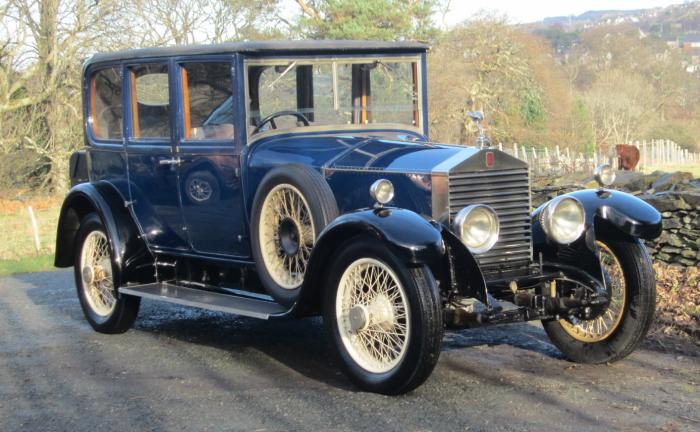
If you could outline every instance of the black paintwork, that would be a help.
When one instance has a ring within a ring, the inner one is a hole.
[[[97,213],[102,221],[108,237],[112,254],[115,258],[114,263],[115,268],[120,274],[120,279],[123,283],[134,282],[144,283],[153,281],[153,259],[142,239],[131,215],[125,205],[125,201],[116,189],[109,183],[105,182],[81,183],[72,188],[65,199],[59,216],[55,257],[55,266],[60,267],[68,267],[73,265],[75,256],[75,237],[80,225],[80,221],[89,213]]]

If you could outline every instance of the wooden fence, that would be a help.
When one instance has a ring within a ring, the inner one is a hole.
[[[592,173],[596,166],[605,163],[617,168],[617,158],[614,153],[607,154],[595,153],[590,155],[557,146],[553,149],[545,148],[536,148],[532,146],[526,146],[516,143],[506,145],[499,143],[497,148],[528,163],[534,176],[555,175],[574,172]],[[676,143],[670,140],[652,140],[650,141],[636,141],[628,143],[637,147],[640,152],[640,160],[636,169],[647,171],[672,165],[676,166],[691,165],[700,163],[700,154],[692,152],[682,148]]]

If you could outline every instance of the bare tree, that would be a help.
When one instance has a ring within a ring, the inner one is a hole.
[[[98,2],[83,0],[10,0],[2,6],[2,28],[0,32],[0,44],[3,48],[0,63],[0,115],[2,124],[13,123],[11,127],[17,135],[7,138],[9,142],[32,150],[38,156],[37,165],[46,165],[45,183],[55,188],[63,188],[66,182],[64,165],[71,150],[80,145],[79,133],[81,122],[79,103],[80,99],[80,71],[82,59],[96,48],[100,41],[106,41],[115,30],[106,24],[119,9],[118,1],[105,0]],[[23,118],[23,125],[17,122]]]

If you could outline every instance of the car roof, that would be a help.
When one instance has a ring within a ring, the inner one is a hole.
[[[340,40],[286,40],[284,41],[262,41],[230,42],[202,45],[187,45],[145,48],[95,54],[86,61],[86,66],[95,63],[109,62],[145,58],[182,56],[233,53],[241,53],[255,55],[293,54],[297,55],[318,54],[356,54],[389,53],[411,53],[427,51],[430,47],[424,43],[403,41],[399,42]]]

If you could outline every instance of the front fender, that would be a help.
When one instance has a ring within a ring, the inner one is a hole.
[[[334,250],[346,240],[358,235],[366,235],[381,241],[401,260],[411,266],[425,265],[432,267],[438,265],[445,251],[440,228],[416,213],[409,210],[394,208],[379,208],[356,211],[342,215],[333,221],[322,231],[314,245],[307,269],[305,279],[298,304],[305,311],[318,309],[325,272]]]
[[[584,207],[586,214],[586,223],[588,227],[595,227],[597,231],[604,221],[626,235],[646,239],[653,239],[658,237],[662,230],[661,214],[652,206],[644,201],[630,194],[620,191],[604,189],[586,189],[562,195],[574,197],[579,200]],[[539,221],[539,215],[546,203],[533,212],[533,221]]]
[[[535,210],[532,215],[533,224],[532,228],[533,242],[533,247],[536,257],[541,256],[545,262],[574,265],[603,283],[602,271],[599,260],[596,239],[606,233],[613,231],[613,234],[649,239],[657,238],[662,232],[661,214],[653,207],[639,198],[624,192],[604,189],[586,189],[569,193],[563,196],[571,196],[579,200],[585,209],[586,217],[586,228],[583,236],[572,244],[566,246],[557,244],[547,239],[540,222],[540,214],[547,203]]]
[[[69,267],[74,264],[75,250],[75,238],[80,226],[81,220],[88,214],[93,212],[98,214],[107,232],[114,263],[121,276],[122,284],[130,281],[143,282],[148,282],[152,273],[152,257],[141,237],[135,223],[125,205],[125,200],[113,185],[107,182],[80,183],[70,190],[63,202],[58,222],[54,263],[56,267]]]

